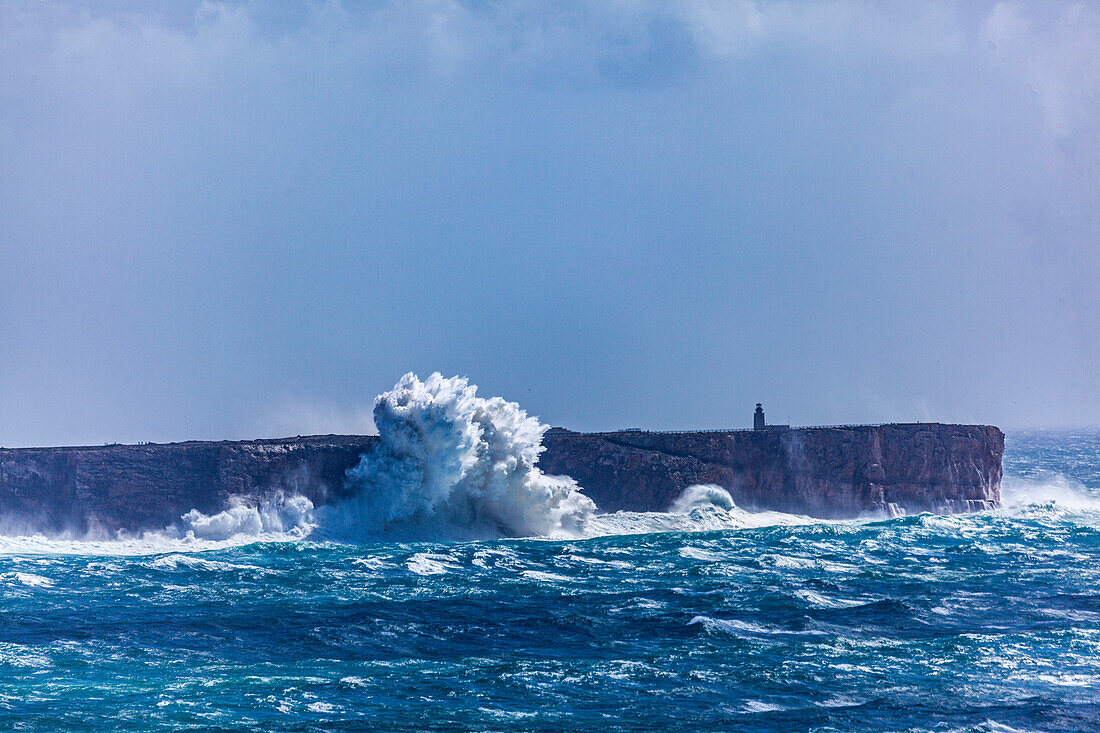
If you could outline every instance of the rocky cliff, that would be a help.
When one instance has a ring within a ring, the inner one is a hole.
[[[209,442],[57,448],[0,449],[0,515],[7,524],[80,531],[95,523],[108,528],[159,528],[170,524],[193,507],[207,514],[224,509],[232,496],[251,496],[278,492],[303,494],[319,505],[342,494],[346,469],[358,463],[360,455],[378,438],[371,436],[315,436],[294,438],[232,442]]]
[[[698,483],[715,483],[729,490],[738,506],[830,517],[852,517],[871,512],[969,512],[999,504],[1004,434],[996,427],[924,423],[850,427],[659,433],[629,431],[583,435],[558,428],[548,432],[540,467],[547,472],[573,475],[604,511],[628,510],[647,511],[665,510],[686,486]]]
[[[539,466],[548,473],[573,475],[601,510],[664,510],[691,483],[716,483],[728,489],[741,507],[803,513],[823,517],[852,517],[874,511],[972,511],[998,503],[1004,435],[996,427],[930,424],[900,425],[675,433],[622,432],[585,434],[555,428],[547,433]],[[304,494],[319,505],[347,495],[344,474],[378,438],[368,436],[317,436],[269,440],[65,448],[0,449],[0,515],[5,523],[41,528],[84,530],[91,524],[128,529],[164,527],[192,508],[208,513],[224,508],[232,496],[252,496],[277,492]]]

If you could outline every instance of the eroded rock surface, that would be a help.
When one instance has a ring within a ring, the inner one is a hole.
[[[223,510],[232,496],[249,496],[280,492],[304,494],[318,505],[342,494],[345,472],[377,438],[370,436],[313,436],[270,440],[209,442],[57,448],[0,449],[0,522],[81,531],[97,524],[109,529],[163,528],[194,507],[205,514]]]
[[[697,483],[716,483],[728,489],[740,507],[786,511],[825,517],[853,517],[872,512],[968,512],[999,503],[1004,435],[996,427],[932,424],[674,433],[623,432],[584,434],[556,428],[547,433],[539,466],[547,473],[572,475],[602,510],[665,511],[685,487]],[[277,492],[304,494],[318,505],[346,496],[345,475],[378,438],[370,436],[314,436],[269,440],[64,448],[0,449],[0,515],[8,530],[19,527],[83,530],[92,525],[130,529],[165,527],[193,507],[207,514],[225,508],[231,496],[255,496]]]
[[[626,510],[647,511],[665,510],[687,485],[713,482],[729,490],[738,506],[830,517],[853,517],[870,512],[966,512],[992,507],[999,503],[1004,435],[997,427],[922,423],[851,427],[660,433],[628,431],[585,435],[555,428],[543,440],[547,449],[539,465],[545,472],[572,474],[604,511]]]

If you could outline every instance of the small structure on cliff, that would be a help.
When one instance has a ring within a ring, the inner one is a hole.
[[[765,415],[762,407],[762,403],[757,402],[754,417],[754,430],[763,430],[766,426],[765,419]]]
[[[780,425],[776,424],[770,425],[766,424],[764,412],[762,407],[762,403],[757,402],[754,417],[753,430],[776,429],[789,429],[791,425],[787,424]]]

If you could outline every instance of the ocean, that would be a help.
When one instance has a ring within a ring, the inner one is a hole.
[[[187,730],[324,731],[356,730],[1095,731],[1100,724],[1100,432],[1017,432],[1007,435],[1003,508],[975,514],[827,521],[774,513],[754,514],[702,495],[673,514],[621,514],[590,517],[584,535],[515,538],[417,540],[409,534],[355,538],[298,531],[231,532],[217,539],[165,534],[115,538],[0,537],[0,730]]]

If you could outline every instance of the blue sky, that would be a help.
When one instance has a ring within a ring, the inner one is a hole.
[[[408,370],[468,375],[487,394],[516,400],[549,423],[583,429],[724,427],[750,424],[753,403],[763,400],[772,420],[803,424],[905,420],[989,422],[1008,427],[1100,424],[1100,7],[1093,3],[819,2],[461,2],[317,2],[280,10],[254,3],[5,3],[0,14],[0,446],[247,437],[369,430],[372,399]]]

